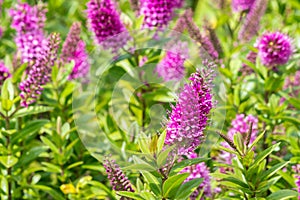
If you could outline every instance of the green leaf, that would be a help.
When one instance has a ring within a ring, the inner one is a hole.
[[[59,154],[60,154],[59,149],[54,145],[56,144],[54,144],[47,138],[43,136],[41,136],[41,138],[42,142],[48,146],[49,148],[50,146],[50,148],[54,153]]]
[[[183,173],[181,174],[175,175],[170,177],[164,182],[163,187],[163,196],[167,198],[171,198],[174,197],[179,188],[183,182],[189,175],[189,173]]]
[[[132,170],[147,171],[157,171],[155,170],[157,169],[152,166],[146,163],[142,163],[140,164],[134,164],[123,168],[121,169],[125,171],[128,170]]]
[[[44,119],[42,120],[35,120],[30,122],[26,124],[26,126],[21,129],[21,130],[16,133],[18,134],[13,134],[12,137],[11,141],[13,145],[14,144],[18,142],[18,141],[23,139],[34,133],[38,132],[45,124],[49,123],[49,120],[44,120]]]
[[[268,170],[263,172],[259,177],[260,177],[260,180],[268,179],[281,169],[286,166],[289,162],[281,162],[283,163],[279,163],[273,166],[269,169]]]
[[[273,193],[266,198],[266,200],[283,200],[288,199],[295,198],[299,195],[298,194],[297,192],[292,190],[284,189],[285,190],[280,190]]]
[[[203,178],[198,178],[194,179],[185,183],[182,185],[180,187],[176,194],[175,199],[188,199],[188,198],[199,186],[203,181]]]
[[[264,131],[263,133],[262,133],[257,137],[256,138],[253,142],[248,149],[248,152],[252,150],[255,145],[261,140],[265,133]]]
[[[52,111],[53,109],[52,107],[42,106],[30,106],[26,108],[23,108],[17,111],[15,115],[13,117],[15,118],[27,116],[41,113]]]
[[[162,183],[161,179],[158,178],[153,175],[149,172],[145,171],[142,171],[141,173],[146,181],[149,185],[150,186],[151,190],[154,194],[159,195],[161,194],[161,183]]]
[[[239,134],[235,134],[234,136],[234,140],[233,140],[235,145],[237,148],[237,150],[243,154],[245,152],[244,149],[245,151],[245,146],[243,140],[242,135],[238,133]]]
[[[222,179],[222,181],[226,181],[236,184],[236,185],[241,187],[244,188],[248,189],[250,188],[248,184],[234,177],[229,177]]]
[[[44,171],[49,172],[57,173],[61,173],[61,171],[60,167],[51,163],[45,162],[40,163],[45,167],[44,170]]]
[[[165,150],[159,153],[157,159],[157,164],[158,168],[159,168],[166,164],[167,160],[168,157],[170,153],[174,148],[174,146],[170,146],[172,147],[169,147]]]
[[[0,95],[1,101],[1,105],[3,110],[6,111],[10,111],[12,107],[13,103],[14,95],[14,88],[13,86],[10,78],[9,78],[4,81],[4,82],[1,89],[1,97]]]
[[[1,164],[5,166],[7,168],[9,168],[13,166],[18,162],[18,158],[15,157],[11,155],[3,155],[5,156],[0,156],[0,160]]]
[[[166,131],[164,131],[159,137],[157,144],[157,152],[159,153],[162,149],[164,145],[166,135]]]
[[[124,191],[121,191],[117,192],[117,194],[124,197],[128,197],[132,199],[140,200],[144,200],[141,196],[135,193],[131,192]]]
[[[179,172],[184,168],[188,166],[194,165],[205,161],[209,160],[209,158],[197,158],[193,159],[187,159],[180,162],[174,165],[171,170],[169,175],[171,175],[171,176],[178,173]]]
[[[27,63],[22,64],[20,67],[18,67],[14,73],[12,75],[12,82],[15,83],[19,82],[21,79],[22,75],[25,70],[27,66]]]
[[[23,154],[16,166],[17,167],[24,166],[28,164],[30,162],[34,160],[39,157],[40,154],[47,151],[48,148],[43,146],[32,147],[29,151],[25,151],[27,152]]]
[[[281,143],[277,143],[263,151],[264,152],[259,153],[255,159],[253,164],[252,165],[249,169],[250,171],[253,168],[257,167],[261,161],[262,161],[276,149],[280,144]]]
[[[52,188],[44,185],[33,185],[30,187],[41,190],[42,191],[46,192],[52,196],[55,200],[65,200],[65,198],[59,193]]]

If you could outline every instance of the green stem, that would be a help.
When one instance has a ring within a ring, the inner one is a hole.
[[[11,192],[12,188],[11,178],[12,172],[12,168],[10,167],[8,168],[7,169],[8,185],[8,200],[12,200],[12,196]],[[11,155],[11,149],[10,138],[10,134],[7,134],[6,138],[7,142],[8,157],[9,156]],[[5,124],[6,130],[9,130],[9,125],[10,123],[9,119],[8,112],[6,112],[5,120]]]

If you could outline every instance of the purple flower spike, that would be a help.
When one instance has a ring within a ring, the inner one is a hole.
[[[184,77],[185,73],[184,63],[185,61],[188,57],[188,50],[187,43],[179,43],[171,47],[171,51],[168,51],[165,56],[162,60],[157,66],[156,70],[159,76],[163,78],[165,81],[176,80],[180,80]]]
[[[251,7],[249,12],[246,17],[245,21],[243,23],[241,28],[239,32],[239,36],[238,37],[241,41],[246,42],[250,41],[258,32],[260,28],[260,21],[266,10],[268,4],[268,0],[255,0]]]
[[[11,75],[8,69],[4,64],[4,63],[0,61],[0,86],[2,85],[5,80],[11,76]]]
[[[41,31],[37,31],[39,32],[30,32],[18,35],[15,37],[16,44],[21,55],[21,59],[22,63],[28,63],[32,61],[38,62],[41,57],[43,57],[43,52],[48,48],[47,46],[48,44],[46,39]]]
[[[49,36],[47,43],[48,48],[41,52],[41,56],[30,62],[28,68],[27,77],[24,81],[20,83],[19,87],[21,91],[20,95],[21,99],[21,106],[26,107],[31,104],[35,102],[40,95],[43,89],[42,86],[49,82],[51,74],[52,68],[57,57],[57,52],[60,40],[59,34],[54,33]]]
[[[193,193],[191,194],[190,199],[192,200],[196,200],[200,193],[203,191],[203,195],[207,197],[211,197],[212,195],[210,183],[210,172],[208,168],[205,163],[201,163],[191,166],[189,166],[183,169],[180,173],[190,173],[190,176],[184,181],[187,182],[188,182],[194,179],[199,178],[203,178],[203,181]],[[192,153],[186,156],[190,159],[198,158],[196,153]]]
[[[87,75],[89,71],[90,67],[88,60],[88,56],[85,49],[85,43],[80,39],[81,25],[80,23],[74,23],[72,26],[64,44],[63,45],[62,51],[61,58],[63,64],[71,62],[72,60],[76,63],[75,64],[69,77],[70,80],[80,78],[86,78]]]
[[[119,15],[115,7],[114,3],[110,0],[90,0],[87,5],[87,12],[90,29],[94,32],[95,36],[96,43],[100,44],[105,49],[110,49],[115,53],[126,44],[130,37],[125,27],[122,23]]]
[[[234,11],[242,11],[249,10],[253,4],[255,0],[232,0],[232,7]]]
[[[31,32],[43,29],[45,24],[46,16],[45,16],[47,11],[44,6],[44,5],[40,4],[35,6],[30,6],[29,4],[25,3],[19,3],[21,4],[17,4],[16,8],[10,10],[10,14],[12,18],[12,23],[11,27],[15,29],[18,33]]]
[[[289,37],[279,32],[275,32],[273,33],[267,33],[262,36],[258,41],[256,45],[259,51],[258,54],[263,64],[269,67],[274,67],[280,65],[286,64],[292,54],[292,50],[291,41]]]
[[[120,168],[119,165],[118,166],[114,160],[112,160],[106,159],[103,164],[103,165],[105,168],[108,175],[108,179],[110,180],[110,183],[113,188],[113,190],[118,191],[125,191],[134,192],[134,189],[133,189],[131,184],[127,177],[125,175]]]
[[[212,70],[206,74],[198,71],[190,76],[191,83],[185,85],[183,89],[179,95],[178,101],[175,107],[173,106],[169,117],[169,121],[167,124],[167,132],[165,142],[165,144],[170,145],[177,144],[181,152],[182,151],[188,152],[192,151],[199,146],[199,144],[203,141],[204,135],[203,131],[207,125],[208,121],[208,116],[213,106],[212,96],[211,91],[211,86]]]
[[[169,1],[161,0],[141,0],[140,3],[140,15],[145,15],[143,27],[146,28],[152,28],[156,27],[161,28],[167,25],[172,18],[174,14],[174,9],[182,6],[182,0],[178,0],[167,2]]]

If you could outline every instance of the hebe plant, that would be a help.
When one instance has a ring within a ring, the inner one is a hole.
[[[145,0],[117,1],[109,0],[71,1],[51,0],[46,3],[31,1],[25,2],[0,0],[1,10],[0,35],[0,86],[1,90],[0,105],[0,194],[2,199],[199,199],[264,199],[268,200],[299,199],[300,182],[299,88],[299,18],[297,11],[300,3],[296,0],[269,1],[259,0],[241,1],[237,0],[227,1],[220,0],[208,1],[177,0],[173,1]],[[93,129],[95,124],[101,128]],[[101,83],[95,87],[94,82]]]

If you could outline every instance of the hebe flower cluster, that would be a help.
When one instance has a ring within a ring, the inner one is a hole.
[[[292,50],[291,41],[289,37],[279,32],[275,32],[273,33],[265,33],[257,42],[255,46],[257,47],[259,51],[258,54],[263,64],[269,67],[272,67],[285,64],[287,63],[292,53]]]
[[[104,49],[110,49],[115,53],[127,43],[130,38],[128,33],[125,27],[122,23],[119,15],[115,7],[114,3],[110,0],[90,0],[87,5],[87,13],[90,29],[94,32],[95,36],[96,43],[103,46]]]
[[[86,78],[87,75],[89,71],[90,67],[88,60],[88,56],[85,49],[85,45],[84,41],[80,39],[81,28],[81,24],[79,23],[74,23],[71,28],[65,41],[63,45],[61,56],[62,65],[71,62],[72,60],[76,63],[75,64],[69,77],[70,80],[78,78]]]
[[[8,69],[4,64],[4,63],[0,61],[0,86],[2,85],[5,80],[11,76],[11,75]]]
[[[44,37],[43,30],[46,18],[45,13],[46,15],[46,10],[43,4],[32,6],[26,3],[18,3],[15,9],[10,9],[10,14],[12,18],[12,26],[17,32],[16,39],[15,37],[16,44],[21,55],[21,59],[22,63],[27,63],[34,60],[38,60],[42,56],[43,52],[47,49],[47,39]]]
[[[57,57],[57,52],[60,40],[59,34],[52,33],[48,38],[47,43],[48,49],[42,51],[42,55],[35,60],[30,63],[28,67],[27,77],[24,81],[20,83],[19,87],[21,91],[20,95],[21,99],[21,106],[26,107],[30,104],[34,103],[39,95],[40,95],[42,90],[43,90],[42,86],[49,82],[52,68]]]
[[[254,141],[257,136],[258,130],[258,119],[252,115],[245,116],[245,114],[238,114],[235,119],[231,122],[231,127],[228,132],[227,137],[231,140],[233,140],[235,134],[241,134],[243,137],[246,145],[246,143],[247,137],[250,130],[251,125],[252,129],[251,134],[249,140],[249,144],[250,144]],[[220,157],[225,163],[230,164],[232,159],[235,156],[225,151],[222,151]],[[231,148],[229,144],[226,142],[222,142],[221,145],[227,148]]]
[[[207,125],[208,121],[208,117],[213,105],[211,90],[210,86],[211,86],[212,71],[207,72],[206,74],[198,71],[190,76],[191,83],[185,85],[179,96],[176,106],[172,106],[172,112],[169,117],[169,121],[167,124],[167,132],[165,142],[165,144],[170,145],[177,144],[179,148],[186,152],[193,151],[202,141],[204,137],[203,131]]]
[[[256,0],[232,0],[232,7],[234,11],[242,11],[249,10],[254,2]]]
[[[174,45],[170,48],[171,50],[167,52],[165,56],[157,66],[156,70],[159,76],[163,78],[165,81],[176,80],[180,80],[184,77],[185,73],[184,63],[187,58],[188,60],[188,48],[187,43],[183,43],[181,42]]]
[[[16,8],[10,10],[10,14],[12,18],[12,22],[11,27],[15,29],[18,33],[32,32],[42,30],[44,27],[46,18],[45,13],[46,15],[46,10],[43,6],[43,5],[30,6],[29,4],[25,3],[21,3],[17,4]]]
[[[181,7],[184,1],[180,0],[169,1],[163,0],[141,0],[140,3],[140,15],[144,15],[144,22],[143,27],[146,28],[151,28],[156,27],[160,28],[166,26],[168,23],[172,18],[174,14],[174,9]]]
[[[193,200],[197,199],[197,198],[202,190],[203,192],[203,196],[210,197],[212,195],[210,183],[210,176],[209,174],[210,172],[208,168],[204,162],[197,164],[184,168],[180,173],[190,173],[189,177],[184,181],[187,182],[188,182],[194,179],[199,178],[203,178],[203,181],[193,193],[191,194],[190,199]],[[188,159],[192,159],[197,158],[197,154],[196,153],[192,153],[188,155],[187,154]]]
[[[115,191],[125,191],[134,192],[134,190],[131,185],[130,181],[128,179],[114,160],[109,160],[108,158],[104,161],[103,165],[105,168],[108,175],[108,179],[110,180],[110,183]]]

